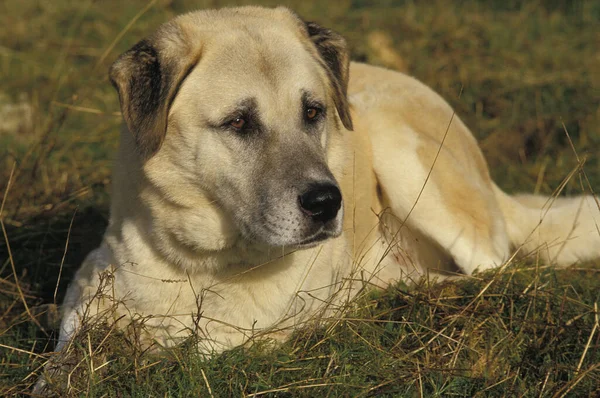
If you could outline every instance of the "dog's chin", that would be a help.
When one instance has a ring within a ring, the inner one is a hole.
[[[322,226],[308,233],[301,234],[300,236],[292,236],[278,233],[272,229],[261,228],[257,229],[249,228],[245,224],[240,230],[242,239],[251,245],[262,250],[271,250],[275,248],[283,248],[291,250],[311,248],[323,243],[328,240],[336,238],[340,236],[342,232],[341,223],[332,224],[326,226]]]
[[[335,238],[339,236],[342,232],[334,231],[330,231],[323,230],[293,245],[300,249],[309,248],[314,247],[327,240]]]
[[[336,238],[341,235],[341,231],[337,231],[321,230],[307,237],[303,237],[299,239],[287,239],[283,241],[279,239],[273,239],[273,237],[266,237],[266,239],[256,239],[256,235],[252,241],[261,246],[273,248],[285,248],[291,250],[312,248],[330,239]]]

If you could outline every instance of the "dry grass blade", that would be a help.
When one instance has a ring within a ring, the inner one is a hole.
[[[35,357],[42,359],[45,359],[45,357],[34,352],[21,349],[20,349],[16,347],[9,346],[2,344],[0,344],[0,347],[3,348],[13,351],[19,352],[22,353]]]
[[[267,390],[259,392],[246,395],[249,398],[261,396],[274,393],[283,392],[288,392],[296,390],[300,390],[316,388],[323,387],[329,387],[341,384],[339,383],[317,383],[315,384],[311,384],[289,387],[285,387]]]
[[[63,254],[60,264],[59,271],[55,288],[53,298],[54,303],[57,304],[56,298],[60,281],[61,279],[63,268],[64,263],[69,244],[69,240],[70,238],[74,220],[76,215],[76,210],[72,215],[68,230],[67,237],[65,243]]]
[[[553,398],[563,398],[567,396],[583,379],[591,373],[600,368],[600,363],[596,363],[584,371],[579,374],[574,380],[566,385],[566,386],[553,396]]]
[[[2,215],[4,205],[9,193],[12,182],[12,178],[16,167],[16,161],[13,165],[7,184],[0,209],[0,225],[2,230],[9,259],[16,287],[22,303],[30,319],[45,333],[47,332],[32,313],[30,309],[19,281],[19,279],[15,265],[7,233]]]
[[[0,207],[0,219],[2,219],[4,209],[5,205],[12,183],[16,167],[16,160],[12,165],[3,197]]]
[[[587,353],[591,344],[593,338],[599,326],[600,326],[599,321],[599,315],[597,302],[595,303],[594,304],[594,314],[595,320],[594,325],[588,339],[578,364],[577,367],[576,372],[579,373],[584,360]]]
[[[212,398],[214,397],[213,393],[205,373],[203,369],[200,369],[202,376],[206,384],[206,386],[208,390],[209,394],[211,397]]]
[[[439,144],[439,146],[432,163],[430,167],[422,187],[421,188],[414,203],[403,220],[401,225],[404,226],[417,205],[424,191],[427,184],[431,177],[433,171],[441,152],[443,148],[452,124],[454,120],[456,113],[453,111],[443,136]],[[462,95],[463,87],[461,87],[458,97],[459,99]]]
[[[104,61],[112,51],[116,45],[131,28],[147,11],[154,7],[158,0],[153,0],[148,2],[146,6],[141,10],[132,18],[131,18],[127,24],[119,33],[105,50],[95,63],[94,69],[97,69]]]
[[[74,111],[88,113],[98,115],[104,115],[121,116],[121,112],[115,112],[109,113],[101,111],[102,110],[87,107],[72,105],[73,104],[68,104],[56,101],[53,101],[52,104],[60,107],[68,109]]]

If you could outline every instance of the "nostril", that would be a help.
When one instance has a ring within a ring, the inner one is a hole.
[[[324,183],[320,184],[314,184],[306,192],[299,196],[299,203],[302,211],[316,221],[327,222],[335,218],[341,206],[342,198],[341,192],[337,186],[330,183]]]

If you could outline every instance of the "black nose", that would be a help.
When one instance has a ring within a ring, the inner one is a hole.
[[[341,206],[342,196],[338,187],[330,183],[320,183],[312,185],[306,192],[299,196],[299,201],[302,211],[316,221],[320,221],[325,223],[335,218]]]

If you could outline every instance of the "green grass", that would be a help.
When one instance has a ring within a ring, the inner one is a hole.
[[[528,264],[443,285],[391,288],[384,292],[365,292],[345,317],[300,331],[282,346],[271,350],[262,345],[237,349],[208,360],[195,355],[190,343],[160,356],[139,350],[127,336],[101,327],[84,336],[73,354],[80,364],[73,381],[77,390],[95,396],[211,396],[231,396],[258,394],[285,396],[594,396],[600,395],[600,338],[597,304],[600,300],[599,264],[588,264],[562,271]],[[15,102],[25,93],[33,109],[33,127],[13,133],[0,131],[0,188],[5,202],[0,217],[4,225],[0,253],[0,396],[26,394],[54,344],[56,323],[55,305],[60,303],[69,280],[87,252],[99,243],[108,215],[111,158],[116,147],[120,121],[117,97],[107,79],[107,67],[114,58],[164,21],[186,10],[234,4],[226,1],[156,1],[142,13],[148,3],[139,1],[0,1],[0,92]],[[492,0],[455,2],[435,1],[366,1],[314,2],[293,1],[252,1],[266,5],[288,4],[306,18],[338,30],[349,39],[355,59],[381,64],[385,62],[367,38],[374,30],[384,32],[410,72],[446,97],[481,142],[495,180],[508,192],[533,191],[551,194],[584,157],[586,175],[592,186],[600,190],[600,62],[597,40],[600,29],[600,3],[594,0],[526,2]],[[578,174],[566,187],[566,194],[581,192],[582,180]],[[88,369],[109,361],[107,365],[90,375]]]

